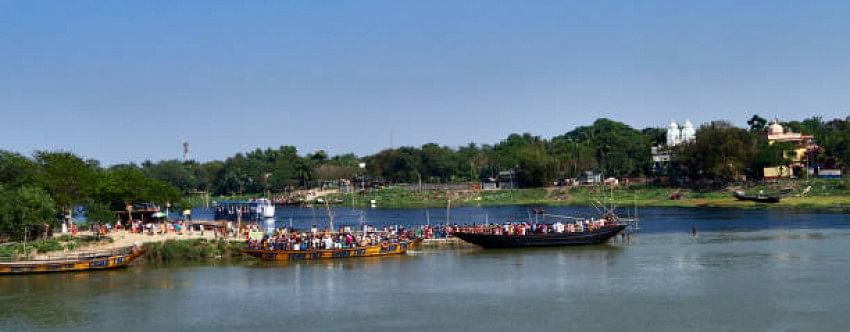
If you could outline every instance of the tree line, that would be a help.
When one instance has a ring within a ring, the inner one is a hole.
[[[621,122],[603,118],[548,139],[528,133],[511,135],[496,144],[470,144],[456,148],[430,143],[417,147],[408,146],[384,150],[369,156],[359,157],[353,154],[329,156],[324,150],[301,155],[293,146],[262,149],[236,154],[226,159],[206,162],[170,160],[116,165],[105,167],[95,160],[87,160],[68,152],[37,151],[31,156],[0,150],[0,234],[22,235],[24,228],[37,226],[47,220],[58,220],[74,206],[85,206],[88,215],[104,220],[111,220],[111,211],[123,210],[126,205],[139,202],[175,203],[188,194],[202,192],[218,195],[280,193],[317,186],[342,179],[398,183],[479,181],[497,177],[501,171],[514,171],[520,183],[527,187],[537,187],[580,176],[583,171],[596,171],[607,177],[647,177],[658,175],[674,180],[670,184],[681,185],[680,179],[687,179],[687,185],[708,186],[735,181],[743,176],[752,179],[759,179],[763,168],[788,163],[783,152],[791,147],[781,144],[768,144],[765,133],[769,121],[756,115],[742,129],[724,121],[705,123],[696,130],[696,141],[678,146],[670,151],[676,156],[670,166],[662,170],[655,169],[649,149],[666,141],[666,129],[656,128],[635,129]],[[781,123],[787,128],[813,136],[822,149],[810,157],[813,162],[829,168],[846,168],[850,163],[850,117],[826,121],[818,116],[806,119]],[[365,162],[365,170],[358,167]]]
[[[350,179],[396,183],[438,183],[479,181],[497,177],[500,171],[514,171],[521,184],[527,187],[543,186],[565,179],[577,178],[585,171],[596,171],[608,178],[664,176],[678,186],[683,178],[691,185],[723,183],[744,177],[751,179],[761,179],[763,168],[788,163],[783,152],[791,148],[786,144],[768,144],[765,133],[769,122],[756,114],[749,122],[747,127],[737,127],[725,121],[716,121],[704,124],[697,129],[695,141],[670,149],[676,160],[663,170],[656,169],[651,159],[651,147],[666,143],[666,128],[635,129],[621,122],[603,118],[548,139],[528,133],[510,135],[496,144],[470,144],[455,148],[428,143],[418,147],[406,146],[384,150],[371,155],[360,157],[350,154],[331,156],[322,151],[302,155],[292,146],[239,153],[222,161],[199,162],[171,160],[143,163],[140,167],[146,175],[174,185],[183,192],[202,191],[217,195],[270,193],[279,193],[318,186],[327,180]],[[822,149],[810,158],[812,162],[830,168],[850,166],[850,118],[825,121],[818,116],[799,121],[782,122],[784,127],[813,136]],[[358,167],[359,163],[365,163],[365,170]]]

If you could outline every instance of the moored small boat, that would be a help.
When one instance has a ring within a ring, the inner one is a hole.
[[[759,203],[780,203],[780,196],[771,196],[759,194],[758,196],[753,196],[747,195],[741,191],[734,191],[732,196],[737,199],[743,201],[753,201]]]
[[[55,258],[0,262],[0,275],[23,274],[58,272],[89,271],[110,269],[126,267],[133,261],[144,253],[144,249],[138,246],[130,247],[106,251],[81,253]]]
[[[349,248],[331,249],[284,250],[272,249],[243,249],[242,253],[267,261],[281,261],[308,260],[361,257],[370,257],[396,255],[405,254],[408,250],[417,246],[421,240],[405,240],[397,242],[383,242],[379,244]]]

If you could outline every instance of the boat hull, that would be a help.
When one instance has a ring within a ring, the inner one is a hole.
[[[749,196],[744,194],[740,192],[734,192],[732,196],[741,201],[751,201],[759,203],[780,203],[780,196]]]
[[[329,259],[386,256],[403,254],[417,245],[419,241],[404,241],[397,243],[389,243],[362,247],[338,249],[296,250],[278,250],[256,249],[245,249],[241,251],[245,254],[266,261],[289,261],[310,260]]]
[[[571,246],[580,245],[590,245],[604,243],[625,229],[626,225],[616,225],[589,232],[557,233],[521,235],[499,235],[464,232],[456,232],[453,235],[467,242],[486,248],[509,248],[532,247]]]
[[[130,263],[143,254],[143,250],[135,250],[129,253],[117,255],[103,256],[80,259],[64,259],[37,261],[5,262],[0,263],[0,275],[25,274],[88,271],[103,270],[127,267]]]

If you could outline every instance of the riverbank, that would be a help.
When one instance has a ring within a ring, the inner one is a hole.
[[[140,234],[121,231],[115,231],[99,239],[90,234],[83,233],[78,236],[63,235],[48,239],[43,239],[32,241],[26,245],[18,243],[0,246],[0,257],[17,258],[19,259],[57,257],[69,252],[80,251],[99,251],[139,245],[145,247],[145,258],[156,262],[181,261],[198,261],[210,259],[231,259],[241,257],[240,250],[245,247],[244,241],[232,238],[217,237],[213,232],[198,232],[181,234],[177,233],[159,234]]]
[[[23,242],[7,243],[0,246],[0,258],[22,258],[31,257],[36,258],[58,253],[77,250],[82,248],[97,247],[110,247],[114,241],[110,238],[99,238],[89,235],[81,235],[76,237],[69,235],[61,235],[52,238],[31,240],[27,242]]]
[[[775,193],[784,188],[790,188],[792,192],[782,198],[781,203],[771,204],[764,204],[747,201],[739,201],[732,197],[730,190],[702,191],[644,186],[621,186],[613,188],[602,186],[557,187],[509,190],[477,191],[414,191],[398,188],[392,188],[370,191],[365,194],[332,195],[327,198],[345,206],[369,207],[373,199],[377,208],[427,208],[446,207],[449,199],[452,206],[550,205],[581,206],[601,205],[607,198],[605,204],[609,205],[612,196],[618,206],[709,208],[738,208],[743,209],[772,208],[850,211],[850,188],[847,181],[813,181],[806,183],[784,183],[752,186],[745,189],[748,193]],[[674,193],[678,193],[680,198],[675,200],[671,199]]]
[[[210,231],[202,233],[198,232],[189,233],[143,234],[118,231],[108,234],[111,241],[109,245],[113,247],[123,247],[141,244],[145,249],[145,257],[150,260],[164,262],[179,260],[184,261],[195,261],[211,259],[228,259],[241,256],[239,250],[245,247],[244,241],[231,238],[223,238]],[[103,245],[85,248],[93,250],[106,249]]]

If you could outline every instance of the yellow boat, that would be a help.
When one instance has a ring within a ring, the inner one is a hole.
[[[395,255],[404,254],[410,249],[415,248],[421,240],[417,239],[412,241],[388,242],[384,242],[380,244],[353,248],[331,249],[284,250],[258,249],[243,249],[242,253],[267,261],[278,261],[311,260],[342,258],[365,257],[369,257]]]
[[[119,268],[128,266],[131,262],[144,253],[144,249],[136,246],[112,250],[93,252],[79,253],[56,258],[50,258],[31,260],[0,262],[0,275],[23,274],[58,272],[89,271]]]

